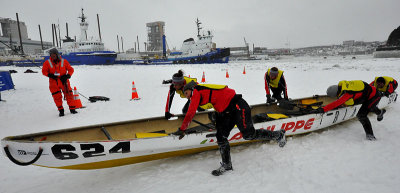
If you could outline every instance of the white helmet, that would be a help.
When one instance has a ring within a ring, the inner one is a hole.
[[[329,87],[328,88],[326,92],[328,96],[333,97],[337,97],[338,91],[338,85],[333,85]]]

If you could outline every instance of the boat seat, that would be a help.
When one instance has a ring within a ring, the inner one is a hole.
[[[168,136],[168,134],[164,133],[136,133],[136,138],[146,138],[161,137]]]
[[[280,119],[286,118],[290,117],[284,114],[276,113],[258,113],[260,114],[256,114],[252,119],[253,119],[253,123],[258,123],[270,121]]]

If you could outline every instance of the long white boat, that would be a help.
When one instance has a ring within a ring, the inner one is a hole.
[[[200,152],[217,148],[214,125],[213,111],[207,111],[196,114],[188,130],[190,132],[181,140],[172,134],[182,123],[184,116],[180,114],[176,120],[165,120],[164,117],[160,117],[80,127],[25,135],[7,137],[1,140],[3,152],[11,161],[19,165],[34,165],[51,168],[84,170],[106,168],[131,164],[170,157]],[[330,103],[336,99],[325,96],[315,96],[307,98],[303,98],[290,101],[294,110],[287,110],[275,104],[270,105],[262,104],[251,106],[255,129],[262,128],[272,130],[285,129],[287,137],[315,131],[355,118],[361,105],[352,106],[339,108],[325,113],[315,114],[306,113],[312,108]],[[244,140],[239,130],[234,128],[229,137],[230,145],[236,145],[253,142]],[[394,93],[388,97],[382,97],[378,107],[383,108],[396,101],[398,93]]]

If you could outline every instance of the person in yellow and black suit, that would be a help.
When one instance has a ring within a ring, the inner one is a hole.
[[[334,85],[330,86],[327,90],[327,95],[331,97],[338,97],[337,100],[321,108],[316,109],[314,112],[321,113],[329,111],[338,107],[342,105],[349,106],[360,104],[362,104],[360,109],[357,114],[357,118],[362,124],[366,134],[366,138],[369,140],[376,140],[372,128],[371,123],[367,115],[369,112],[373,112],[378,115],[376,120],[380,121],[383,119],[383,115],[386,111],[376,108],[381,96],[379,92],[377,92],[376,88],[363,81],[359,80],[355,80],[349,81],[343,80],[338,83],[338,85]]]
[[[375,80],[370,83],[370,86],[372,86],[376,87],[379,92],[382,92],[382,95],[387,96],[394,92],[398,85],[397,81],[391,77],[385,76],[381,76],[383,77],[375,77]]]
[[[288,100],[287,89],[287,87],[285,79],[283,73],[283,71],[278,69],[277,67],[273,67],[273,68],[268,69],[268,71],[266,72],[264,77],[266,94],[267,99],[267,103],[271,103],[276,101],[274,100],[280,101],[282,98],[282,93],[283,91],[284,99]],[[273,93],[271,98],[270,88],[272,92]]]
[[[180,70],[172,76],[172,80],[171,81],[172,83],[169,90],[165,109],[165,119],[169,119],[175,115],[170,113],[170,110],[175,93],[179,94],[181,98],[186,98],[183,92],[183,87],[188,83],[192,81],[197,82],[197,78],[191,78],[184,76],[184,71]],[[181,112],[185,114],[187,112],[190,102],[190,100],[189,99],[183,108]],[[198,109],[201,111],[204,109]]]

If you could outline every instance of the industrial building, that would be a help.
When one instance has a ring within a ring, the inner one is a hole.
[[[165,22],[159,21],[154,22],[148,23],[146,24],[148,36],[147,41],[146,51],[162,51],[163,46],[163,42],[162,38],[165,33]]]
[[[18,22],[9,18],[0,18],[0,55],[7,55],[14,54],[9,47],[15,48],[20,50],[20,41],[18,29]],[[24,22],[19,21],[20,27],[23,50],[25,54],[41,54],[43,49],[49,48],[53,46],[51,42],[43,42],[43,48],[40,41],[35,40],[31,40],[28,36],[27,28]]]

